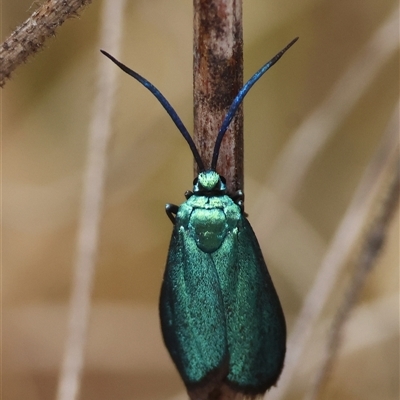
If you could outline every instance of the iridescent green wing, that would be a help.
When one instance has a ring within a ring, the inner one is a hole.
[[[219,379],[215,377],[226,374],[228,365],[227,358],[227,347],[225,317],[223,302],[216,269],[210,255],[199,250],[193,238],[189,237],[186,229],[177,222],[173,230],[161,292],[160,305],[161,326],[165,343],[185,383],[188,388],[207,385],[210,380]]]
[[[238,224],[236,261],[237,277],[236,283],[232,288],[227,302],[231,304],[232,309],[228,319],[228,344],[230,356],[230,362],[229,373],[227,377],[228,384],[246,393],[258,394],[263,393],[276,382],[282,370],[286,348],[286,325],[280,302],[267,269],[258,241],[247,219],[243,216]]]

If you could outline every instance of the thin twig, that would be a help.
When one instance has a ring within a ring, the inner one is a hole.
[[[83,357],[85,349],[91,297],[98,246],[100,224],[104,191],[108,144],[111,136],[111,119],[117,70],[111,64],[106,62],[98,51],[98,88],[93,110],[93,116],[89,132],[88,155],[83,187],[83,196],[77,243],[74,278],[73,278],[67,341],[59,383],[57,400],[74,400],[78,398],[84,362]],[[114,55],[118,56],[122,29],[123,13],[126,2],[125,0],[106,0],[103,6],[100,44],[99,49],[103,47],[112,50]]]
[[[0,74],[0,86],[4,87],[6,80],[10,78],[11,74],[18,66],[26,61],[28,57],[41,50],[47,38],[55,36],[56,29],[64,23],[69,18],[78,16],[78,11],[87,5],[93,0],[73,0],[69,1],[61,0],[48,0],[39,7],[23,24],[16,28],[12,34],[4,41],[0,48],[0,61],[1,65]]]
[[[328,299],[337,280],[339,274],[343,266],[348,259],[351,252],[362,233],[367,216],[371,210],[371,206],[379,195],[382,181],[388,176],[388,165],[392,166],[390,161],[397,155],[397,125],[399,104],[396,104],[394,115],[384,136],[379,147],[367,168],[344,216],[326,253],[315,281],[304,302],[288,342],[288,349],[285,367],[277,388],[271,390],[268,400],[282,399],[287,390],[298,366],[305,346],[313,330],[316,321]]]
[[[210,166],[216,138],[222,122],[233,100],[243,85],[243,51],[242,0],[194,0],[194,60],[193,64],[194,94],[194,137],[201,156],[207,169]],[[230,125],[223,142],[218,161],[218,172],[226,178],[228,191],[232,194],[243,187],[243,116],[242,107],[240,107]]]
[[[360,254],[356,263],[355,272],[349,286],[348,290],[338,311],[332,323],[327,343],[326,353],[321,368],[319,368],[314,384],[310,392],[305,398],[308,400],[315,400],[319,398],[336,358],[340,344],[342,331],[351,311],[356,303],[360,292],[364,285],[366,278],[374,266],[384,246],[391,220],[397,208],[399,201],[399,174],[400,168],[398,159],[392,165],[392,174],[391,179],[382,190],[385,195],[372,224],[368,228]],[[396,114],[396,126],[398,119],[398,111]]]

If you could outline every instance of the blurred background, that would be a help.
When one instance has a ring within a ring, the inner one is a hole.
[[[276,203],[277,163],[287,144],[304,121],[325,101],[365,47],[395,11],[396,0],[317,1],[257,0],[243,3],[245,80],[297,35],[301,38],[282,60],[256,84],[244,101],[245,129],[245,178],[246,210],[257,234],[286,315],[289,333],[364,171],[382,139],[395,110],[399,93],[398,45],[383,58],[377,47],[363,65],[378,63],[353,102],[330,129],[332,133],[311,164],[295,197],[272,225],[264,215]],[[45,49],[16,70],[3,89],[2,114],[3,177],[2,316],[2,392],[4,400],[54,400],[65,342],[88,134],[96,88],[98,62],[110,62],[99,55],[101,1],[88,6],[79,17],[67,21],[45,45]],[[112,139],[109,151],[103,214],[81,393],[81,400],[184,398],[184,387],[163,345],[158,319],[158,300],[172,226],[164,211],[165,202],[180,204],[192,182],[192,156],[184,140],[157,101],[133,79],[118,71]],[[399,319],[398,218],[396,214],[385,249],[367,280],[342,336],[343,343],[322,399],[396,400],[399,395]],[[191,132],[192,120],[192,3],[184,0],[129,1],[125,11],[120,60],[152,81],[172,104]],[[285,399],[301,399],[315,377],[329,324],[341,300],[352,270],[351,257],[340,273],[340,277],[315,328]],[[34,11],[31,0],[2,2],[2,32],[3,40]],[[364,71],[362,67],[346,77],[344,89]],[[326,128],[320,120],[321,132]]]

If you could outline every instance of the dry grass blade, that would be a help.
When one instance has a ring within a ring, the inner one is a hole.
[[[398,47],[397,33],[397,26],[398,6],[376,32],[349,67],[326,99],[301,125],[280,157],[271,175],[271,179],[273,188],[284,202],[290,204],[297,192],[311,163],[330,137],[373,79],[376,74]],[[360,212],[361,208],[355,213],[354,203],[364,199],[356,200],[356,194],[348,210],[322,263],[320,271],[306,299],[288,342],[288,351],[284,370],[280,379],[278,387],[270,392],[267,399],[274,400],[281,399],[289,386],[314,323],[323,307],[323,303],[320,299],[321,294],[329,293],[330,289],[326,290],[326,284],[334,285],[336,273],[334,268],[345,260],[346,250],[352,241],[347,235],[351,232],[358,238],[357,230],[347,229],[351,227],[361,226],[368,208],[365,204],[364,213]],[[269,232],[273,232],[276,224],[280,217],[281,208],[273,211],[271,207],[268,211]],[[257,203],[261,204],[265,201],[260,198]],[[339,259],[335,260],[335,254],[339,255]]]
[[[371,83],[378,72],[397,49],[399,44],[397,35],[398,27],[398,18],[399,8],[396,8],[359,53],[322,103],[309,115],[295,132],[276,162],[270,176],[270,186],[277,194],[281,201],[291,205],[312,163],[331,137]],[[264,218],[269,221],[269,232],[273,232],[276,224],[279,220],[281,215],[280,210],[276,210],[271,207]],[[261,195],[257,202],[257,213],[264,208],[265,201]]]
[[[348,319],[351,312],[354,307],[368,275],[374,266],[385,244],[388,229],[394,213],[397,209],[399,198],[399,159],[397,158],[392,164],[388,173],[390,180],[384,184],[383,192],[384,196],[376,210],[374,219],[365,233],[362,248],[357,260],[354,273],[347,292],[339,309],[332,323],[327,343],[326,353],[322,362],[322,366],[318,371],[314,384],[310,392],[304,399],[315,400],[319,398],[331,370],[340,346],[341,333],[345,324]],[[399,110],[399,105],[398,103],[388,131],[393,139],[398,130]],[[384,154],[377,154],[376,159]],[[390,144],[395,146],[394,140]],[[375,172],[371,166],[371,173]],[[378,161],[385,162],[385,160],[376,160]]]
[[[347,259],[356,242],[359,238],[364,227],[366,219],[374,200],[378,196],[382,180],[387,177],[388,165],[397,153],[397,129],[394,128],[398,117],[397,106],[395,115],[375,154],[366,170],[347,210],[326,253],[315,281],[305,300],[301,311],[298,317],[288,343],[288,349],[285,367],[277,388],[270,393],[268,400],[282,399],[288,388],[302,357],[303,351],[316,321],[322,310],[337,280],[338,275]]]
[[[78,398],[83,366],[83,357],[86,341],[86,335],[90,310],[90,303],[97,253],[104,190],[107,159],[107,150],[111,135],[111,120],[113,105],[113,99],[115,91],[116,69],[109,63],[104,62],[99,53],[98,83],[97,94],[93,110],[93,116],[89,132],[88,155],[83,187],[83,194],[75,260],[73,284],[70,302],[70,313],[66,347],[59,382],[57,400],[74,400]],[[100,45],[113,50],[114,54],[118,55],[122,26],[123,12],[125,4],[125,0],[113,1],[104,1]]]

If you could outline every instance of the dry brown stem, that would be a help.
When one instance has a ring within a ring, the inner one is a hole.
[[[2,44],[0,50],[0,61],[1,65],[0,74],[0,86],[4,87],[6,80],[10,78],[11,74],[18,66],[26,61],[30,55],[34,54],[42,48],[47,38],[54,36],[57,28],[60,26],[69,18],[77,16],[80,9],[86,5],[91,3],[91,0],[72,0],[68,1],[62,0],[48,0],[39,7],[26,21],[16,28],[6,40]]]
[[[193,68],[194,90],[194,138],[206,168],[210,168],[216,137],[222,122],[233,100],[243,84],[243,53],[242,0],[194,0],[194,55]],[[226,178],[228,191],[232,193],[243,188],[243,116],[242,107],[240,107],[231,123],[223,141],[218,162],[218,172]]]
[[[193,0],[194,10],[193,76],[194,88],[194,139],[206,169],[210,167],[216,138],[222,122],[232,102],[243,85],[243,45],[242,0]],[[243,187],[243,112],[241,106],[232,121],[223,141],[218,162],[218,173],[226,178],[228,191],[232,194]],[[189,393],[191,398],[204,398],[216,400],[238,400],[243,398],[241,394],[223,385],[207,395],[207,390],[199,396],[194,393]],[[197,166],[194,173],[197,175]]]
[[[385,244],[389,228],[394,215],[397,210],[399,202],[400,177],[399,161],[398,158],[392,166],[393,171],[389,179],[382,191],[384,195],[379,206],[376,211],[372,222],[366,231],[361,250],[356,262],[354,274],[348,288],[341,305],[333,321],[328,338],[326,353],[321,368],[316,377],[315,383],[310,395],[307,399],[314,400],[319,398],[323,398],[323,390],[326,384],[340,348],[342,334],[345,324],[349,317],[358,299],[367,277],[375,265],[378,258]]]

